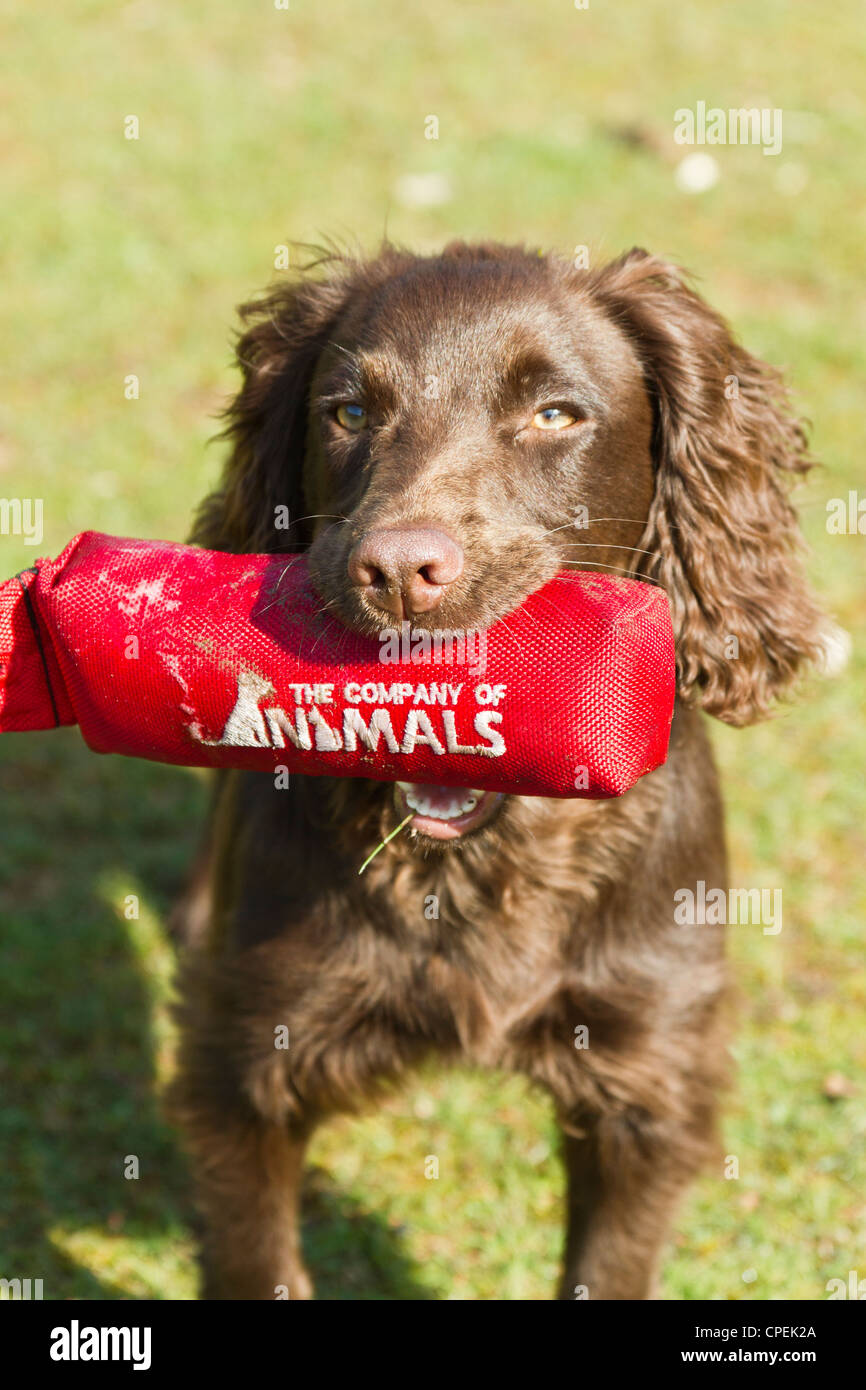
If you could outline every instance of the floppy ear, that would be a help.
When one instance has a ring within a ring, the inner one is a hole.
[[[200,506],[190,540],[207,548],[239,552],[293,552],[303,548],[306,538],[303,475],[310,384],[315,365],[349,297],[353,280],[352,269],[346,264],[330,280],[302,281],[276,287],[263,297],[243,305],[239,312],[245,327],[237,342],[236,355],[243,377],[242,387],[224,414],[228,422],[222,436],[233,444],[219,487]],[[291,525],[278,527],[278,507],[287,509]]]
[[[792,414],[778,373],[736,344],[723,320],[692,291],[679,270],[637,249],[590,276],[592,293],[632,340],[641,358],[654,410],[655,494],[642,547],[655,554],[644,559],[641,572],[663,584],[669,597],[677,640],[679,692],[728,723],[739,725],[758,719],[809,663],[820,665],[825,655],[827,621],[812,598],[800,568],[801,541],[796,514],[787,497],[787,483],[811,468],[803,425]]]

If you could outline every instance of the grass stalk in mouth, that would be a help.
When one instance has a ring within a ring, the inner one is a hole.
[[[359,875],[363,873],[372,860],[408,823],[413,818],[414,812],[410,812],[377,846],[367,857],[358,870]]]

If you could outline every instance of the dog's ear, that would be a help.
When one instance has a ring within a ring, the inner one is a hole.
[[[765,714],[769,706],[811,662],[820,667],[825,658],[828,622],[811,596],[800,567],[798,518],[787,496],[787,483],[811,467],[803,425],[792,414],[778,373],[736,344],[723,320],[689,287],[681,271],[637,249],[589,276],[592,293],[630,338],[641,358],[654,412],[655,494],[642,547],[651,553],[640,568],[667,589],[677,635],[679,692],[729,724],[745,724]]]
[[[304,519],[303,467],[307,436],[309,391],[315,365],[354,288],[353,266],[345,261],[325,279],[300,281],[280,286],[239,309],[243,327],[235,352],[244,382],[225,413],[227,425],[222,435],[232,446],[219,487],[203,502],[197,514],[191,540],[207,548],[245,553],[302,550],[308,535]]]

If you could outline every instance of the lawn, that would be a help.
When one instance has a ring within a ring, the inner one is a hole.
[[[784,886],[784,928],[777,936],[733,927],[730,948],[740,989],[737,1084],[725,1110],[725,1151],[738,1160],[738,1179],[709,1171],[682,1208],[666,1263],[664,1296],[674,1299],[822,1299],[830,1277],[866,1276],[866,967],[862,943],[866,874],[863,614],[866,536],[827,534],[826,501],[859,488],[866,308],[860,289],[866,218],[862,132],[866,110],[860,5],[841,0],[829,14],[805,0],[672,7],[653,0],[593,1],[582,11],[566,0],[337,4],[168,0],[42,8],[5,0],[2,45],[3,293],[0,297],[0,496],[44,498],[44,537],[39,549],[0,535],[0,575],[7,576],[84,528],[180,540],[220,464],[215,417],[234,383],[230,352],[234,305],[273,279],[276,247],[333,234],[372,248],[383,235],[425,250],[455,236],[503,238],[566,250],[587,245],[593,263],[637,243],[685,263],[753,350],[785,367],[823,465],[799,495],[815,585],[856,642],[850,668],[762,727],[714,732],[727,793],[734,882]],[[173,961],[165,920],[195,845],[207,785],[193,772],[89,754],[74,730],[0,740],[0,1276],[42,1278],[49,1298],[193,1298],[193,1218],[183,1158],[158,1106],[173,1054],[169,1007]],[[321,1296],[362,1299],[537,1299],[549,1296],[558,1263],[563,1185],[549,1104],[513,1077],[430,1071],[368,1118],[334,1123],[315,1140],[304,1237]],[[757,146],[716,146],[717,182],[700,194],[679,187],[673,112],[697,104],[781,108],[783,152],[766,157]],[[439,1156],[440,1179],[424,1178],[428,1154]]]

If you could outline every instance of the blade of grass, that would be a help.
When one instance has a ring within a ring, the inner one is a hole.
[[[412,819],[414,812],[410,812],[377,846],[365,860],[357,872],[360,876],[372,860],[407,824]]]

